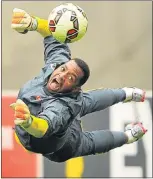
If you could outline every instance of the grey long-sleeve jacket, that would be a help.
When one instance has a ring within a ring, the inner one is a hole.
[[[64,63],[71,59],[71,54],[69,48],[66,44],[62,44],[57,41],[51,36],[44,38],[44,57],[45,65],[42,69],[39,75],[34,78],[26,83],[19,91],[18,98],[24,101],[28,106],[32,115],[48,120],[49,128],[44,137],[40,138],[36,138],[33,136],[27,133],[24,129],[19,126],[15,126],[15,130],[20,140],[24,147],[30,151],[43,154],[53,153],[59,150],[65,143],[69,138],[70,133],[69,131],[74,121],[79,119],[86,114],[101,110],[114,104],[123,101],[125,98],[125,94],[123,90],[119,89],[99,89],[86,92],[72,93],[65,94],[57,93],[53,93],[49,92],[45,86],[48,78],[56,68],[62,63]],[[74,145],[78,145],[79,141],[79,134],[75,133],[76,137],[73,138]]]

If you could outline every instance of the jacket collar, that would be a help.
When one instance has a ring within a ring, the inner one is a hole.
[[[64,97],[77,98],[77,96],[83,91],[81,90],[77,92],[74,92],[64,93],[52,92],[47,89],[46,84],[43,88],[44,91],[46,95],[50,96],[51,95],[57,97]]]

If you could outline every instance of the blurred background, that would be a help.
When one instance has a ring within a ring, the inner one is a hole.
[[[18,90],[27,81],[37,75],[44,64],[43,57],[43,40],[41,36],[35,32],[30,32],[25,35],[19,34],[11,29],[11,19],[13,7],[19,8],[23,9],[29,13],[36,16],[47,19],[51,10],[63,1],[31,1],[27,2],[23,1],[3,1],[2,4],[2,177],[73,177],[71,176],[80,177],[152,177],[152,83],[152,1],[129,1],[125,2],[121,1],[108,2],[104,1],[70,1],[76,4],[83,8],[87,15],[89,22],[88,30],[83,39],[70,45],[71,51],[73,57],[79,57],[83,59],[89,64],[91,71],[91,75],[88,82],[84,85],[83,89],[90,89],[102,87],[113,88],[128,86],[135,86],[147,90],[147,98],[146,102],[140,105],[133,106],[133,104],[118,105],[116,108],[107,109],[102,112],[96,113],[84,118],[83,126],[85,130],[107,129],[116,130],[123,130],[124,125],[131,120],[137,119],[138,115],[144,121],[149,129],[148,133],[143,140],[137,143],[117,149],[107,154],[74,159],[62,164],[53,163],[45,159],[38,155],[30,154],[26,153],[20,146],[17,146],[14,140],[12,128],[13,124],[12,120],[13,116],[12,112],[9,108],[9,104],[14,101]],[[134,110],[135,106],[137,110]],[[27,170],[24,170],[25,166]]]

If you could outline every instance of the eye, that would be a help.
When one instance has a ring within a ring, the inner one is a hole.
[[[69,81],[73,81],[73,80],[72,76],[70,76],[68,77]]]
[[[61,71],[65,71],[65,68],[63,67],[61,67]]]

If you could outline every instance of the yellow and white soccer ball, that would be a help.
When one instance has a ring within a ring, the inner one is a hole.
[[[48,18],[48,22],[50,31],[51,31],[54,38],[61,42],[66,43],[71,43],[79,40],[86,34],[88,25],[88,20],[86,15],[83,9],[78,6],[71,3],[64,3],[60,5],[53,9]]]

